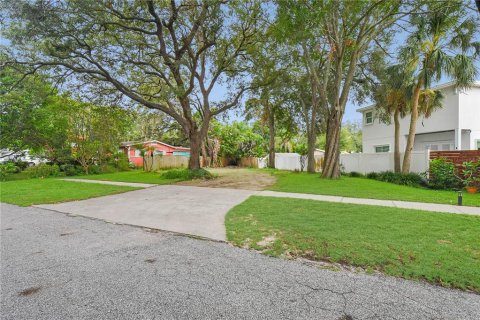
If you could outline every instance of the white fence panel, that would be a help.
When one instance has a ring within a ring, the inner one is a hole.
[[[295,170],[300,171],[301,169],[300,159],[300,155],[296,153],[276,153],[275,156],[275,166],[277,169],[284,170],[289,170],[293,171]]]
[[[280,170],[284,170],[295,171],[295,170],[300,171],[302,167],[301,162],[301,156],[296,153],[275,153],[275,168]],[[268,156],[263,158],[258,158],[258,168],[266,168],[268,164]],[[316,155],[315,157],[316,163],[316,167],[317,171],[320,171],[321,162],[323,158],[323,155]],[[307,171],[307,166],[308,160],[306,156],[303,171]]]
[[[422,173],[427,172],[429,169],[429,151],[427,150],[428,151],[412,152],[411,166],[410,170],[411,172]],[[401,157],[403,161],[403,153]]]
[[[265,158],[258,158],[258,168],[266,168],[268,163],[268,157],[263,157]]]
[[[394,153],[354,153],[352,154],[341,154],[340,157],[342,168],[345,172],[351,172],[353,171],[365,174],[371,172],[394,171]],[[411,172],[422,173],[427,171],[429,167],[429,159],[428,151],[421,151],[417,152],[412,152]],[[401,161],[403,161],[403,153],[401,153]]]

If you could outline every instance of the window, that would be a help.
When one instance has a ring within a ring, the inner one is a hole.
[[[451,145],[449,144],[442,144],[442,149],[443,151],[447,151],[451,150]]]
[[[382,145],[378,146],[375,146],[375,153],[382,153],[389,152],[390,150],[390,146],[388,145]]]
[[[139,149],[135,149],[135,157],[141,157],[141,150]]]
[[[365,124],[372,124],[373,122],[373,112],[366,112],[365,115]]]
[[[154,150],[153,154],[156,155],[164,155],[164,151],[158,150]]]
[[[438,151],[439,149],[438,145],[432,144],[426,144],[425,146],[425,150]]]
[[[478,140],[476,140],[476,149],[479,150],[480,150],[480,139]]]

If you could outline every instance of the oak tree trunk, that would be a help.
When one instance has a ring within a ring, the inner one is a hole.
[[[419,99],[421,88],[421,83],[419,82],[415,88],[413,93],[411,111],[411,116],[409,130],[405,152],[403,161],[402,170],[403,173],[410,173],[411,160],[412,152],[415,140],[416,128],[418,117],[418,107]]]
[[[189,135],[190,145],[191,153],[190,151],[189,165],[189,169],[199,169],[201,168],[200,163],[200,157],[201,143],[202,139],[200,131],[196,130],[192,130]]]
[[[210,167],[211,165],[211,163],[209,161],[209,156],[207,152],[206,143],[207,145],[208,138],[206,138],[202,140],[201,147],[202,161],[203,167]],[[210,154],[210,158],[211,160],[211,156]]]
[[[400,145],[400,121],[399,117],[400,113],[398,109],[396,109],[394,113],[394,132],[395,130],[394,137],[394,171],[398,173],[399,172],[401,172],[401,168]]]
[[[316,127],[317,126],[313,125],[308,133],[307,140],[307,172],[311,173],[315,173],[316,172],[315,167],[315,160],[314,156],[316,144]]]
[[[270,168],[275,168],[275,119],[274,115],[273,108],[272,106],[267,106],[268,117],[269,137],[269,146],[268,167]]]
[[[329,178],[336,179],[340,177],[340,142],[341,120],[341,115],[339,111],[334,111],[329,117],[327,124],[326,141],[326,145],[324,167],[322,173],[322,178]]]
[[[311,118],[310,119],[310,124],[307,128],[307,172],[312,173],[316,173],[315,166],[315,160],[314,156],[316,144],[317,132],[317,127],[316,123],[317,119],[316,110],[317,112],[317,103],[315,99],[313,102]],[[316,91],[313,92],[316,94]]]

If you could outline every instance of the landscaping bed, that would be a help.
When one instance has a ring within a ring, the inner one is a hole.
[[[74,178],[94,180],[100,180],[122,182],[145,183],[162,185],[165,184],[171,184],[182,181],[191,181],[189,180],[197,181],[210,180],[215,177],[209,171],[202,169],[195,170],[183,169],[173,169],[154,172],[148,172],[138,169],[137,170],[123,171],[119,172],[90,175],[75,176]]]

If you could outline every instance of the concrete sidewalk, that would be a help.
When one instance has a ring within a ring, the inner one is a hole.
[[[415,202],[385,200],[358,198],[353,198],[337,196],[321,195],[283,192],[269,191],[260,191],[255,195],[263,196],[292,198],[313,200],[331,202],[368,205],[392,207],[408,209],[412,209],[448,213],[475,215],[480,215],[480,207],[460,206],[442,204]]]
[[[359,204],[381,206],[420,210],[438,212],[459,214],[480,215],[480,207],[462,206],[430,203],[389,200],[385,200],[361,198],[355,198],[339,196],[323,195],[285,192],[267,191],[269,190],[252,192],[245,190],[236,189],[240,192],[244,191],[252,195],[276,197],[282,197],[313,200],[340,203]],[[154,184],[139,183],[119,182],[100,180],[76,179],[63,179],[61,180],[92,183],[96,183],[147,188],[158,186]],[[194,188],[211,189],[207,187],[192,187]],[[231,190],[233,189],[221,188],[217,188],[221,190]]]
[[[70,178],[64,178],[60,180],[75,182],[92,183],[111,185],[123,186],[127,186],[143,188],[147,188],[157,186],[156,184],[139,183],[131,182],[119,182],[115,181],[99,180],[84,179]]]

